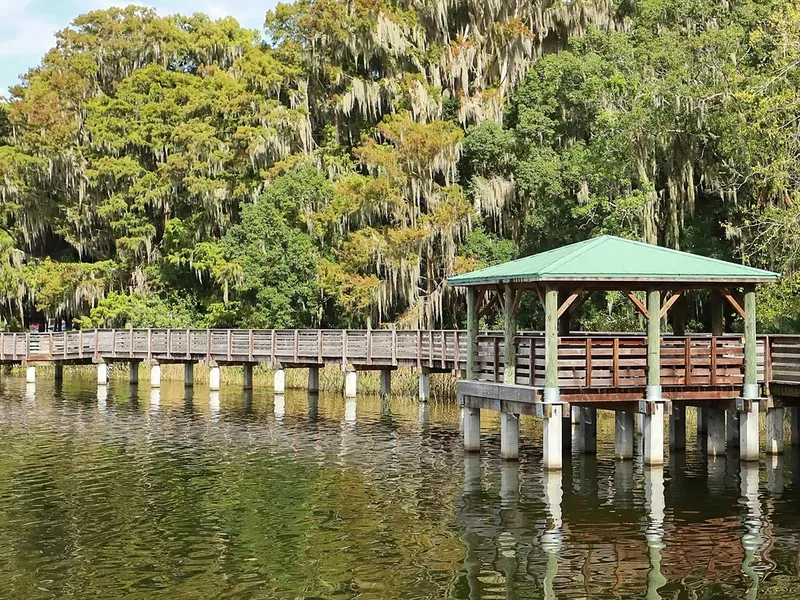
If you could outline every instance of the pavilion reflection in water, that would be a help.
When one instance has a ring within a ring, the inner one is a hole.
[[[477,455],[464,456],[464,487],[457,514],[467,555],[457,597],[482,598],[630,597],[665,598],[705,597],[714,585],[714,593],[731,597],[756,598],[761,584],[775,572],[788,569],[793,576],[800,576],[798,540],[777,540],[773,531],[781,513],[773,511],[776,500],[790,503],[780,510],[798,511],[798,452],[794,452],[792,473],[784,473],[783,460],[768,468],[765,494],[759,495],[759,464],[740,462],[737,457],[708,458],[705,474],[698,470],[687,476],[684,453],[673,455],[667,470],[630,462],[598,463],[594,457],[575,456],[562,472],[542,470],[528,464],[506,462],[498,466]]]

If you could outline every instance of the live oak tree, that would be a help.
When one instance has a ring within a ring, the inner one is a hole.
[[[57,35],[57,44],[0,105],[0,315],[9,326],[21,326],[31,315],[84,317],[84,325],[159,325],[166,314],[183,326],[375,326],[387,322],[422,327],[457,326],[462,299],[444,283],[448,275],[607,232],[785,271],[784,283],[766,294],[761,317],[767,327],[793,329],[799,325],[782,317],[793,309],[798,240],[798,85],[800,10],[785,0],[607,0],[484,2],[302,0],[277,6],[264,20],[268,43],[230,18],[214,21],[204,16],[159,16],[145,7],[114,8],[82,15]],[[586,327],[633,326],[636,317],[611,296],[584,307]],[[708,319],[701,297],[689,317]],[[523,319],[534,325],[539,313],[523,304]]]

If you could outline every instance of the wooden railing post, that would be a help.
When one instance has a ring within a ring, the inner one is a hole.
[[[767,385],[772,381],[773,376],[771,344],[771,339],[769,336],[765,336],[764,341],[764,380]]]
[[[347,330],[343,328],[342,333],[342,367],[345,368],[347,367],[347,343],[348,341]]]
[[[686,337],[684,341],[685,341],[685,358],[684,356],[685,364],[685,385],[691,385],[691,374],[692,370],[691,359],[691,338]]]
[[[321,329],[317,329],[317,359],[319,364],[323,364],[323,333]]]
[[[710,361],[710,384],[715,386],[716,382],[717,371],[716,373],[717,365],[717,337],[712,335],[711,339],[710,354],[711,352]]]
[[[587,337],[586,342],[585,369],[586,367],[585,382],[586,387],[591,387],[592,383],[592,341],[590,337]]]
[[[418,329],[417,332],[417,369],[421,368],[422,354],[422,331]]]
[[[397,366],[397,331],[393,326],[392,331],[392,366]]]
[[[249,329],[249,352],[248,354],[249,358],[249,362],[254,362],[254,333],[253,329]]]
[[[112,336],[111,341],[111,354],[112,358],[115,357],[116,345],[116,329],[112,328],[111,335]]]
[[[227,357],[228,361],[231,361],[232,357],[232,330],[228,329],[227,332]]]
[[[617,337],[613,338],[612,360],[612,382],[614,388],[619,387],[620,383],[620,355],[619,338]]]
[[[299,330],[295,328],[294,333],[294,346],[293,350],[295,363],[300,362],[299,358]]]
[[[372,364],[372,330],[368,329],[366,333],[366,351],[367,357],[366,355],[367,364],[370,365]]]
[[[493,351],[494,349],[493,368],[494,382],[499,382],[499,362],[500,358],[499,349],[499,339],[497,336],[493,336],[493,344],[494,342]]]
[[[454,341],[455,345],[454,352],[454,370],[460,370],[460,330],[455,330],[454,335]]]

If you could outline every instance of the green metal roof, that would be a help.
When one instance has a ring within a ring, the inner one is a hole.
[[[637,282],[665,283],[670,282],[723,284],[728,283],[761,283],[775,280],[779,277],[777,273],[609,235],[605,235],[534,255],[449,278],[448,282],[454,286],[465,286],[485,284],[534,282],[541,281],[586,281],[630,283]]]

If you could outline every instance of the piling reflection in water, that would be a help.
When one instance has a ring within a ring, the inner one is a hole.
[[[458,406],[364,396],[348,401],[324,394],[223,391],[210,393],[204,386],[136,390],[113,383],[104,391],[67,382],[58,397],[43,384],[31,401],[23,383],[0,401],[0,433],[7,443],[5,492],[0,498],[0,587],[4,599],[57,597],[75,589],[112,598],[123,582],[147,594],[181,598],[205,596],[237,597],[450,598],[454,599],[616,597],[799,597],[800,503],[797,448],[786,447],[786,457],[769,457],[763,466],[740,464],[735,453],[715,458],[698,453],[691,434],[688,451],[671,453],[666,468],[644,467],[640,461],[614,461],[613,438],[599,434],[597,456],[574,454],[560,471],[543,471],[536,421],[521,421],[522,461],[499,460],[499,420],[484,419],[482,452],[465,455],[461,449]]]

